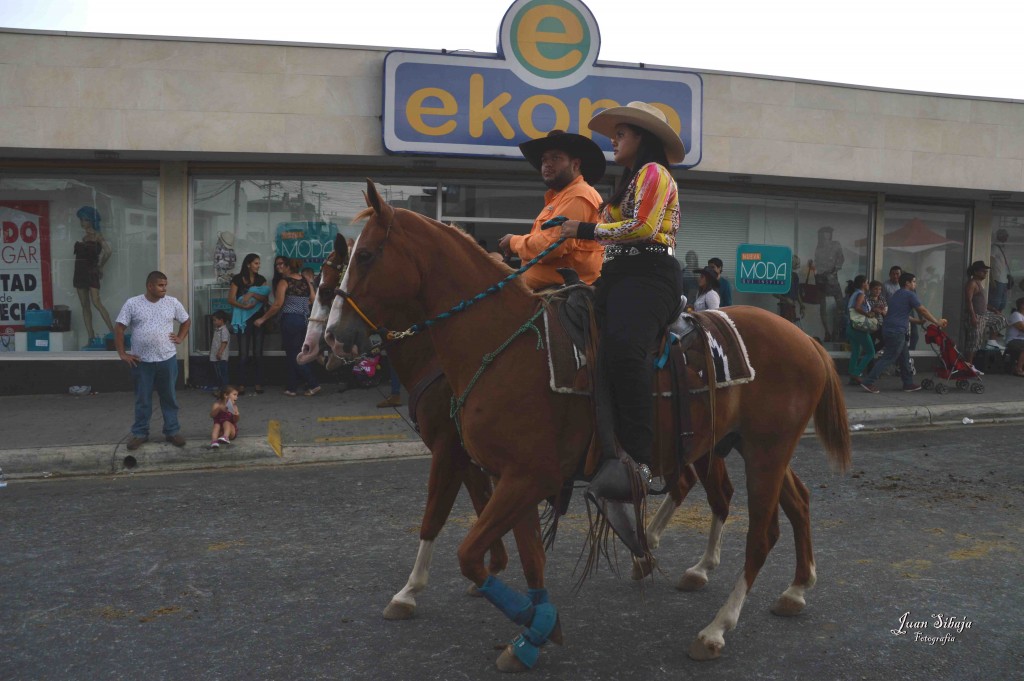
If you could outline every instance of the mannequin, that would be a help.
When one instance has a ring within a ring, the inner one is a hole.
[[[233,270],[236,260],[236,255],[233,248],[234,244],[234,234],[226,231],[220,232],[214,255],[214,260],[217,282],[223,284],[230,284]]]
[[[96,337],[92,320],[92,307],[96,308],[108,328],[109,333],[113,333],[113,325],[110,317],[100,298],[100,281],[103,275],[102,270],[112,253],[112,249],[101,234],[101,215],[93,206],[83,206],[76,213],[84,233],[82,239],[74,244],[75,264],[73,282],[81,304],[83,319],[91,346]]]
[[[843,291],[839,284],[838,272],[843,268],[844,258],[841,244],[833,239],[833,227],[824,225],[818,231],[818,242],[815,251],[813,268],[817,285],[823,289],[819,307],[825,342],[841,342],[843,329],[839,328],[844,308]],[[832,298],[835,307],[830,318],[828,314],[828,298]]]

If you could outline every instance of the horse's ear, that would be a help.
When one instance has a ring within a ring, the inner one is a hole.
[[[367,178],[367,189],[364,195],[366,199],[368,207],[372,208],[377,215],[381,215],[384,202],[380,196],[373,181]]]
[[[343,263],[348,259],[347,246],[347,241],[343,234],[339,233],[335,235],[334,244],[334,252],[338,254],[338,258],[341,263]]]
[[[365,194],[367,199],[367,204],[375,213],[378,217],[386,223],[390,223],[393,216],[393,210],[391,206],[385,202],[378,192],[376,186],[373,181],[367,178],[367,190]]]

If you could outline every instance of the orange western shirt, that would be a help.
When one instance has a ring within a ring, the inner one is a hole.
[[[550,190],[545,193],[545,206],[536,219],[529,234],[514,236],[510,241],[510,249],[517,254],[524,263],[535,257],[559,238],[560,231],[558,227],[542,230],[541,225],[555,216],[562,216],[582,222],[599,222],[598,206],[602,203],[599,193],[580,176],[560,191]],[[586,284],[591,284],[599,277],[603,259],[603,246],[592,240],[570,239],[522,275],[523,282],[533,290],[563,283],[563,277],[555,270],[565,267],[573,268]]]

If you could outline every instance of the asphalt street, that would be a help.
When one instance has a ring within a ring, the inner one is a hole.
[[[0,678],[23,680],[132,679],[499,679],[493,660],[518,630],[483,600],[468,597],[455,551],[474,515],[463,494],[435,548],[431,579],[412,621],[384,621],[381,610],[405,583],[416,552],[429,461],[413,459],[250,469],[13,481],[0,492]],[[737,490],[719,567],[703,591],[685,594],[673,588],[679,576],[701,556],[710,517],[699,489],[680,509],[657,551],[662,571],[641,585],[630,581],[624,553],[619,577],[605,566],[576,593],[574,569],[583,544],[586,511],[577,494],[547,564],[547,585],[559,610],[567,645],[546,647],[529,679],[1020,679],[1024,665],[1019,636],[1024,627],[1024,474],[1019,425],[976,426],[854,434],[854,469],[844,477],[830,472],[815,439],[803,439],[793,465],[810,489],[818,582],[801,617],[779,619],[768,610],[791,579],[795,561],[787,522],[719,661],[699,663],[686,658],[687,646],[725,601],[741,568],[746,517],[742,462],[734,453],[727,462]],[[507,583],[524,589],[513,545]],[[936,614],[951,626],[936,630]]]

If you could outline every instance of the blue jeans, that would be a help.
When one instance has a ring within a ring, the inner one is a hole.
[[[176,399],[175,386],[178,372],[177,357],[173,357],[161,362],[141,362],[131,370],[135,385],[135,420],[131,430],[133,437],[148,438],[152,407],[152,395],[155,389],[160,399],[160,405],[164,421],[163,432],[165,436],[172,436],[178,433],[180,429],[178,418],[178,404]]]
[[[863,380],[864,384],[873,385],[889,365],[899,360],[899,372],[904,388],[913,385],[906,331],[900,330],[892,332],[883,332],[883,356]]]
[[[211,361],[218,384],[221,389],[225,388],[229,382],[229,364],[228,360],[214,360]]]
[[[1005,281],[1001,282],[992,282],[990,292],[989,305],[1001,313],[1007,302],[1008,292],[1008,282]]]
[[[286,389],[293,392],[297,391],[300,380],[304,382],[307,388],[311,389],[320,386],[309,365],[301,365],[297,363],[296,359],[302,347],[306,332],[306,321],[304,315],[291,313],[283,313],[281,317],[280,327],[282,336],[282,344],[286,355],[287,371]]]

